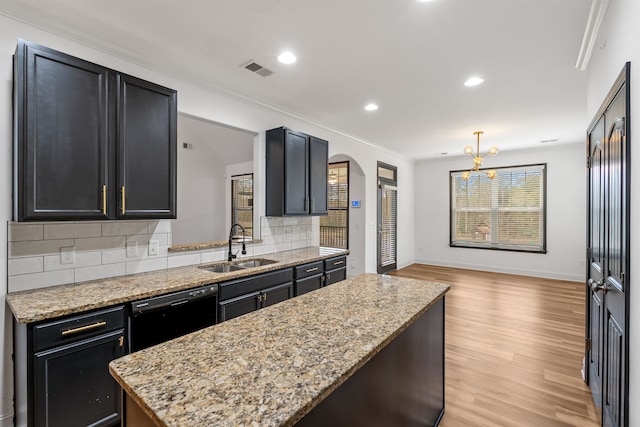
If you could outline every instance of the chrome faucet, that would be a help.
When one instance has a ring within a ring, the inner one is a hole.
[[[243,226],[237,223],[233,223],[231,227],[229,232],[228,249],[228,261],[231,261],[237,257],[237,251],[234,255],[232,251],[232,246],[233,230],[235,226],[239,227],[242,231],[243,235],[242,242],[242,254],[245,255],[246,253],[245,236],[246,238],[245,231],[245,230]]]

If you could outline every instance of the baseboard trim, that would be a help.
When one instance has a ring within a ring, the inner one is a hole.
[[[430,260],[416,259],[414,262],[419,264],[439,266],[481,271],[501,273],[520,275],[525,276],[559,280],[577,282],[583,283],[585,280],[584,276],[553,272],[547,272],[530,270],[479,265],[475,265],[466,263],[446,262],[434,260]]]

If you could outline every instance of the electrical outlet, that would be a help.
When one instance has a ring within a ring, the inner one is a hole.
[[[350,265],[351,270],[352,269],[355,269],[356,267],[356,262],[354,261],[352,261]]]
[[[126,256],[129,257],[137,257],[138,255],[138,251],[137,242],[133,241],[131,241],[126,243]]]
[[[285,230],[285,239],[286,241],[290,241],[292,238],[292,234],[290,230]]]
[[[60,263],[63,264],[74,264],[75,262],[75,247],[61,247],[60,250]]]
[[[311,230],[307,230],[306,233],[306,238],[312,238],[312,234]]]
[[[158,254],[159,246],[159,242],[157,241],[152,241],[149,241],[148,252],[149,256],[157,256]]]

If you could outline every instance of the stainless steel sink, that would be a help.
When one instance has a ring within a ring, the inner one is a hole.
[[[227,262],[219,263],[211,265],[205,265],[200,267],[200,268],[210,272],[219,273],[224,273],[242,270],[261,266],[276,263],[277,261],[262,258],[258,258],[254,259],[239,260],[232,262]]]
[[[277,262],[277,261],[266,259],[259,258],[259,259],[239,260],[232,263],[232,266],[243,268],[243,269],[255,267],[272,264]]]
[[[215,265],[208,267],[200,267],[203,269],[211,272],[218,273],[223,273],[241,270],[244,269],[244,268],[229,264],[217,264],[219,265]]]

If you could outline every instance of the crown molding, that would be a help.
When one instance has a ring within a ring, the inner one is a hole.
[[[610,1],[611,0],[592,0],[591,6],[581,45],[575,67],[583,71],[587,69],[597,41],[601,26],[605,18]]]

